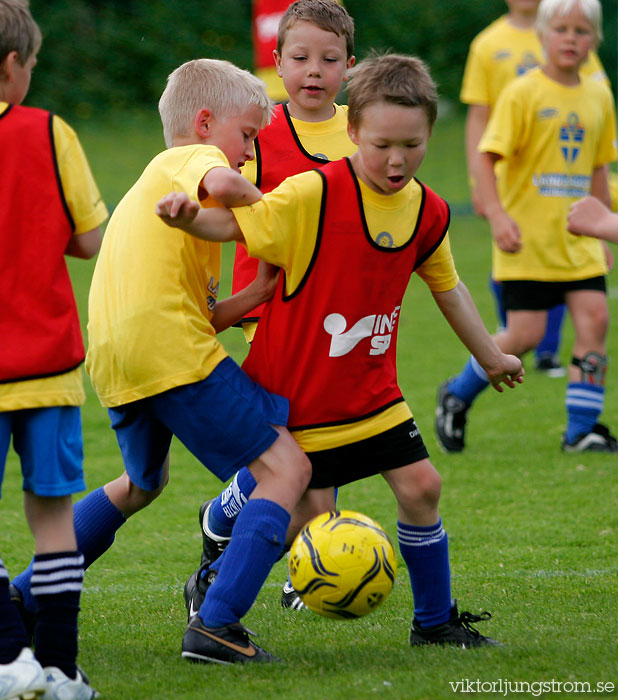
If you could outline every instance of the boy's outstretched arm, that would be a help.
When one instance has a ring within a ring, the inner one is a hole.
[[[485,327],[472,298],[464,284],[460,281],[454,289],[444,292],[433,292],[434,298],[442,313],[464,345],[476,358],[487,374],[489,380],[494,388],[499,392],[503,391],[502,383],[512,388],[518,383],[522,383],[524,372],[520,359],[513,355],[503,353]]]
[[[600,201],[595,197],[589,196],[572,204],[568,216],[568,227],[570,232],[579,235],[586,235],[618,243],[618,214],[613,213]]]
[[[187,233],[202,239],[216,242],[243,241],[244,239],[234,216],[228,208],[214,207],[205,209],[200,206],[199,202],[190,199],[185,192],[171,192],[160,199],[155,206],[155,213],[167,224],[171,227],[179,228]]]

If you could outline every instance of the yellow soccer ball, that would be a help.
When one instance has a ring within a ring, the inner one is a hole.
[[[397,567],[396,556],[390,539],[379,524],[367,516],[349,509],[321,514],[310,521],[296,537],[290,549],[289,564],[290,581],[302,600],[309,609],[325,617],[339,619],[350,619],[364,616],[376,609],[389,595],[394,584]]]

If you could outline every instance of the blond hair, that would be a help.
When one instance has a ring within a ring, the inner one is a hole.
[[[356,129],[360,124],[363,110],[372,103],[385,102],[410,107],[420,107],[425,110],[430,128],[434,125],[437,115],[438,96],[436,86],[424,62],[413,56],[394,54],[373,54],[354,67],[350,72],[350,78],[347,85],[348,99],[348,121]]]
[[[599,0],[541,0],[538,9],[535,25],[537,31],[541,36],[546,32],[550,22],[555,15],[561,16],[565,16],[572,10],[574,6],[578,5],[582,12],[593,28],[595,36],[595,47],[603,40],[602,25],[602,8]]]
[[[37,54],[42,42],[41,31],[30,13],[28,0],[0,0],[0,63],[4,61],[7,55],[13,51],[18,53],[18,62],[23,66],[33,54]]]
[[[272,109],[272,103],[267,95],[264,83],[249,72],[238,67],[228,61],[202,58],[189,61],[178,67],[169,75],[166,86],[159,101],[159,111],[162,123],[166,145],[170,147],[176,137],[190,135],[195,116],[202,109],[208,109],[215,119],[222,120],[229,116],[238,115],[253,105],[263,110],[262,126],[268,122]]]
[[[289,30],[298,22],[303,21],[311,22],[321,29],[345,38],[347,58],[352,57],[354,50],[354,22],[352,18],[342,5],[334,0],[298,0],[290,5],[280,20],[278,31],[277,50],[280,55]]]

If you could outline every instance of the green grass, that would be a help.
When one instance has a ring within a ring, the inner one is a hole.
[[[450,683],[466,679],[484,681],[578,681],[618,683],[616,595],[618,576],[618,459],[594,454],[571,456],[560,453],[559,442],[564,423],[564,380],[539,377],[530,367],[524,385],[502,395],[489,391],[479,398],[469,424],[468,448],[462,455],[443,455],[436,446],[432,425],[437,384],[460,368],[467,354],[440,315],[422,281],[414,279],[406,296],[399,334],[400,381],[443,480],[441,514],[449,534],[453,590],[461,609],[493,612],[494,618],[478,627],[506,644],[504,649],[465,651],[457,649],[412,649],[406,644],[413,607],[407,576],[402,560],[393,593],[376,613],[354,622],[339,622],[279,609],[280,586],[285,577],[285,563],[278,563],[244,623],[261,633],[258,642],[285,662],[265,667],[194,666],[179,658],[185,621],[182,585],[197,563],[201,544],[196,514],[202,500],[217,493],[221,485],[179,444],[173,445],[171,482],[159,500],[120,529],[114,547],[88,570],[82,599],[80,661],[103,698],[142,700],[230,700],[290,699],[294,700],[435,699],[454,697]],[[156,121],[139,115],[116,123],[77,125],[106,200],[114,205],[161,143]],[[455,216],[450,231],[459,273],[470,288],[489,329],[495,326],[492,303],[486,286],[489,263],[489,234],[486,224],[472,217]],[[454,117],[437,125],[422,178],[457,204],[466,202],[462,123]],[[122,473],[121,459],[106,415],[86,381],[89,398],[83,412],[87,480],[91,489]],[[1,553],[10,572],[17,573],[29,560],[33,543],[21,511],[21,481],[17,459],[9,456],[0,513]],[[339,504],[371,514],[396,538],[396,511],[393,496],[378,476],[341,489]],[[608,367],[605,420],[618,429],[618,370],[615,362]],[[75,261],[70,264],[83,314],[92,264]],[[238,360],[246,350],[239,331],[225,332],[224,343]],[[610,275],[611,315],[618,315],[618,272]],[[568,360],[573,333],[567,322],[562,357]],[[618,335],[610,332],[609,357],[618,357]],[[231,249],[227,248],[225,269],[229,270]]]

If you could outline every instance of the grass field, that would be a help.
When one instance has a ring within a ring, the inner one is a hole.
[[[255,668],[190,665],[180,658],[180,644],[186,621],[181,586],[198,561],[201,542],[196,513],[202,500],[217,493],[221,485],[178,443],[173,448],[170,484],[159,500],[120,529],[113,548],[88,570],[82,599],[80,661],[103,698],[117,700],[259,700],[268,698],[298,700],[449,699],[478,681],[482,683],[475,697],[496,697],[511,682],[511,694],[529,698],[551,688],[553,697],[581,696],[574,683],[589,683],[591,691],[618,686],[618,618],[616,611],[618,572],[618,459],[601,455],[564,456],[558,447],[564,424],[564,379],[549,379],[535,373],[528,357],[525,385],[501,395],[487,391],[478,401],[470,420],[467,451],[460,455],[442,455],[435,442],[432,425],[437,385],[460,368],[467,354],[441,316],[420,279],[413,280],[406,298],[399,333],[400,382],[443,479],[441,513],[449,535],[454,593],[462,610],[493,612],[493,619],[478,627],[503,642],[506,648],[470,651],[448,648],[411,649],[407,642],[413,602],[402,560],[393,594],[374,615],[349,623],[279,609],[280,586],[285,577],[285,562],[278,563],[244,623],[261,634],[257,642],[284,660],[282,664]],[[460,274],[471,290],[489,328],[496,324],[487,288],[489,234],[485,222],[456,213],[465,210],[466,193],[462,122],[454,116],[438,122],[421,177],[455,205],[450,237]],[[134,114],[128,118],[76,125],[107,202],[114,205],[163,142],[155,119]],[[29,560],[33,545],[21,512],[21,482],[17,460],[12,454],[7,465],[0,516],[1,553],[10,572],[16,574]],[[83,412],[87,481],[92,489],[122,472],[120,457],[106,416],[87,382],[88,400]],[[341,489],[339,506],[360,510],[379,520],[395,540],[396,514],[394,499],[379,476]],[[608,369],[605,421],[618,428],[618,369],[615,361]],[[92,264],[76,261],[70,264],[83,316]],[[246,350],[238,330],[224,333],[224,344],[238,360]],[[612,317],[618,316],[618,272],[610,275],[610,302]],[[572,328],[566,323],[562,360],[569,360]],[[610,330],[609,358],[618,358],[618,334]],[[228,271],[231,250],[224,251]]]

